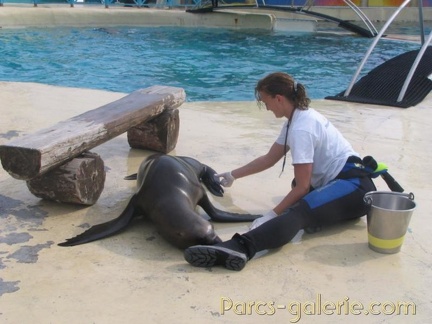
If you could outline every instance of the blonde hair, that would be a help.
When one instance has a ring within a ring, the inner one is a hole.
[[[286,73],[282,72],[275,72],[268,75],[259,81],[258,82],[255,88],[255,96],[258,101],[262,101],[260,97],[259,92],[264,92],[269,95],[273,97],[277,95],[281,95],[283,96],[293,103],[295,107],[299,109],[304,110],[308,109],[311,100],[307,97],[306,88],[301,84],[296,82],[293,77]]]

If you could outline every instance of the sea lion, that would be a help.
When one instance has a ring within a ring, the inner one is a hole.
[[[79,235],[59,244],[61,246],[72,246],[86,243],[110,236],[125,229],[134,217],[142,215],[154,222],[160,235],[173,245],[183,249],[193,245],[204,244],[214,244],[222,241],[215,232],[212,224],[195,211],[197,205],[203,208],[211,220],[221,222],[251,222],[262,215],[240,214],[227,212],[217,209],[210,201],[202,184],[203,183],[211,193],[217,196],[223,196],[223,190],[218,181],[214,178],[215,170],[190,157],[177,157],[166,155],[153,155],[142,162],[136,175],[126,177],[126,179],[137,179],[137,191],[132,197],[124,211],[115,219],[92,227]]]

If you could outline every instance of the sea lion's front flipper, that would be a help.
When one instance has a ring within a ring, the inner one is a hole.
[[[125,229],[128,225],[135,215],[135,206],[134,208],[135,201],[135,197],[134,195],[124,210],[118,217],[110,221],[93,226],[91,228],[75,237],[66,240],[66,241],[57,245],[62,246],[73,246],[82,244],[86,243],[110,236],[119,232]]]
[[[219,181],[217,181],[215,177],[216,171],[210,167],[206,165],[203,165],[204,167],[200,175],[199,176],[200,180],[207,188],[212,194],[219,197],[223,197],[224,191]]]
[[[222,197],[224,193],[224,190],[220,183],[216,178],[215,175],[217,172],[212,168],[207,165],[203,164],[197,160],[192,158],[183,156],[178,156],[180,157],[176,157],[177,161],[187,164],[187,167],[191,169],[191,172],[195,173],[199,181],[204,184],[209,191],[215,196]]]
[[[136,173],[134,174],[129,175],[125,177],[124,176],[124,180],[137,180],[137,176],[138,174]]]
[[[223,211],[213,206],[206,194],[205,194],[197,204],[204,209],[204,210],[213,221],[220,222],[250,222],[262,216],[262,215],[245,214],[235,213]]]

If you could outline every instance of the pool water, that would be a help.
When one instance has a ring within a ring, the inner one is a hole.
[[[292,33],[256,30],[238,30],[202,28],[156,27],[118,27],[112,28],[65,28],[9,29],[0,30],[0,45],[2,57],[0,61],[0,81],[24,81],[63,86],[98,89],[127,93],[156,84],[181,87],[186,90],[188,101],[220,101],[254,100],[254,87],[257,81],[271,71],[286,71],[305,85],[311,98],[318,99],[345,90],[363,57],[373,40],[354,36],[310,33]],[[384,40],[379,42],[364,69],[364,73],[396,55],[419,48],[418,44]]]

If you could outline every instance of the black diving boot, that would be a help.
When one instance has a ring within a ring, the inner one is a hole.
[[[251,259],[255,254],[255,250],[251,241],[246,237],[239,234],[235,234],[232,239],[224,242],[213,245],[198,245],[187,248],[184,252],[184,259],[190,264],[197,267],[211,267],[220,265],[230,270],[239,271],[243,269],[249,259]]]

